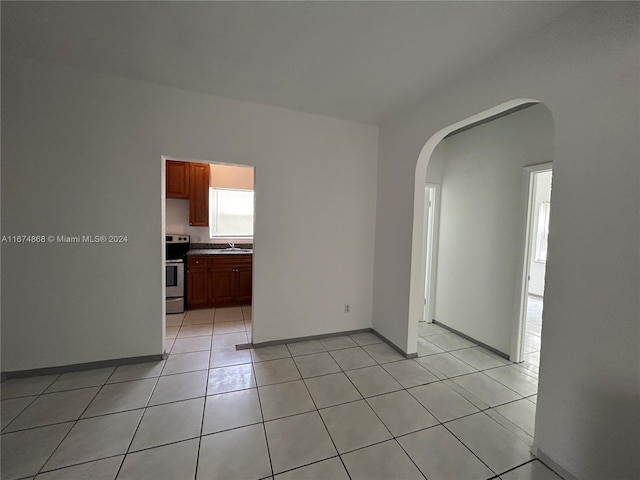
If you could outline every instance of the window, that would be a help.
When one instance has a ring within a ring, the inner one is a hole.
[[[549,228],[549,222],[550,202],[541,202],[539,206],[537,227],[536,234],[536,240],[535,261],[541,263],[546,263],[547,257],[547,240]]]
[[[210,238],[225,237],[253,237],[254,198],[254,192],[249,190],[242,190],[215,188],[209,188],[209,214]]]

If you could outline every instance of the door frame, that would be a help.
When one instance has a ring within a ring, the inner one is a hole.
[[[431,324],[435,316],[435,305],[437,282],[437,259],[439,235],[440,207],[441,184],[425,183],[425,214],[423,245],[425,246],[424,251],[424,273],[425,283],[423,320]]]
[[[553,170],[553,162],[543,163],[524,167],[522,177],[523,186],[521,199],[525,216],[524,253],[521,266],[518,271],[516,290],[514,324],[512,330],[512,335],[510,361],[518,363],[524,361],[524,346],[526,330],[526,322],[529,282],[531,258],[533,253],[535,228],[534,222],[535,218],[535,210],[536,174]]]

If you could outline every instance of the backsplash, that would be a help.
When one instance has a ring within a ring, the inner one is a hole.
[[[190,245],[191,249],[223,249],[228,247],[230,245],[227,243],[193,243],[193,241]],[[242,248],[253,249],[253,243],[247,243],[235,242],[235,246],[242,246]]]

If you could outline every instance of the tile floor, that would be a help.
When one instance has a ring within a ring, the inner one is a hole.
[[[3,480],[160,479],[326,479],[505,479],[559,479],[530,453],[536,404],[537,376],[532,370],[516,366],[434,324],[420,324],[420,358],[408,361],[370,332],[236,352],[234,345],[250,341],[251,308],[197,310],[167,317],[167,350],[171,353],[165,361],[6,381],[2,385],[2,475]]]
[[[529,370],[537,374],[539,370],[540,350],[540,346],[542,323],[543,299],[537,296],[529,295],[527,302],[527,314],[525,334],[525,350],[524,361],[520,366]]]

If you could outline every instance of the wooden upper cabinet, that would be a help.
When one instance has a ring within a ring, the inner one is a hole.
[[[190,164],[187,162],[174,161],[166,160],[166,197],[171,198],[188,199],[190,191]]]
[[[190,184],[189,207],[189,220],[190,226],[208,226],[209,208],[209,200],[208,196],[209,184],[209,164],[194,163],[190,163]]]

